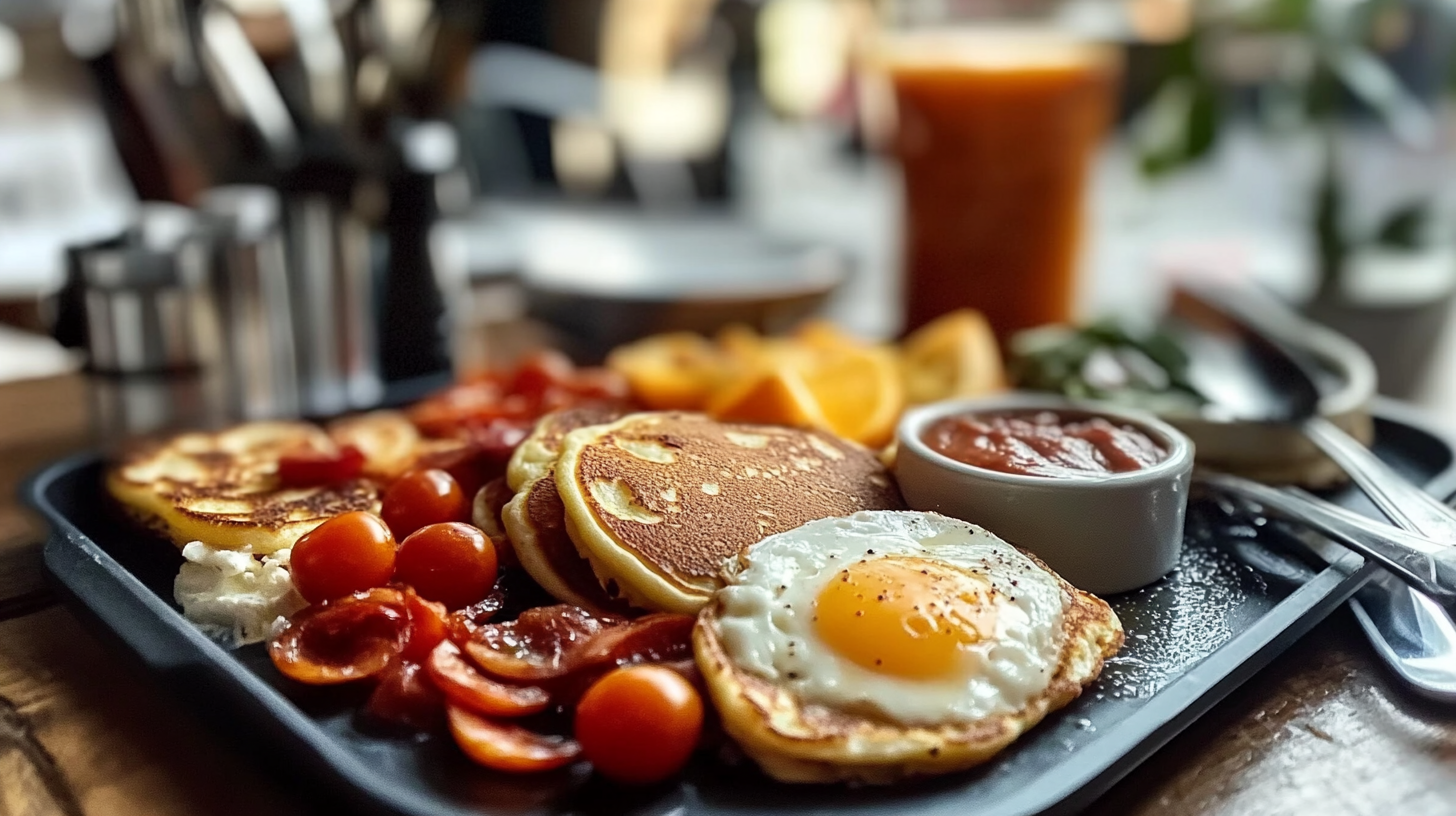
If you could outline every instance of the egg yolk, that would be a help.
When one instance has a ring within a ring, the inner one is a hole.
[[[994,591],[983,577],[926,559],[892,556],[858,562],[838,572],[816,598],[813,624],[819,637],[841,656],[873,672],[910,679],[931,679],[954,674],[964,649],[994,634],[996,615],[991,596]]]

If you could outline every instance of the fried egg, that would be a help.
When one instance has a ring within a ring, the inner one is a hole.
[[[907,775],[957,769],[984,761],[1054,709],[1073,699],[1122,643],[1121,628],[1107,604],[1070,586],[1041,564],[978,526],[926,512],[875,511],[815,521],[752,545],[725,567],[725,582],[700,620],[696,640],[698,660],[728,732],[772,775],[791,781],[887,781]]]

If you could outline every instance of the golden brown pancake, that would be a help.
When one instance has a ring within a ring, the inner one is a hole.
[[[500,566],[505,567],[518,567],[519,562],[515,554],[514,547],[504,526],[502,517],[504,509],[514,495],[506,485],[504,477],[498,477],[488,482],[477,491],[472,503],[472,523],[488,536],[495,547]]]
[[[353,445],[365,455],[364,475],[378,480],[389,481],[401,475],[413,465],[423,449],[430,447],[406,415],[398,411],[380,410],[336,419],[327,424],[327,432],[338,446]]]
[[[725,730],[766,773],[780,781],[817,783],[842,782],[885,784],[906,778],[964,770],[989,760],[1050,713],[1071,703],[1100,673],[1105,660],[1116,654],[1125,639],[1121,624],[1107,603],[1068,584],[1029,553],[1022,553],[1057,580],[1066,600],[1062,621],[1062,644],[1056,670],[1049,684],[1018,711],[965,723],[951,722],[935,726],[908,725],[862,711],[846,711],[803,701],[790,691],[741,668],[730,659],[720,636],[716,604],[709,604],[701,613],[693,636],[696,661]]]
[[[533,431],[514,451],[507,469],[507,483],[513,491],[521,492],[533,481],[546,475],[553,468],[560,453],[565,436],[575,430],[585,427],[610,423],[619,419],[627,413],[617,405],[605,403],[583,405],[554,412],[543,416],[537,423]]]
[[[628,611],[626,605],[603,589],[587,560],[582,557],[566,531],[565,510],[549,469],[545,477],[534,480],[508,504],[502,514],[502,519],[523,567],[549,593],[558,600],[598,612],[622,613]]]
[[[617,406],[601,404],[580,406],[548,414],[539,421],[531,435],[518,446],[507,469],[507,481],[517,493],[501,511],[501,519],[521,565],[543,589],[559,600],[599,612],[624,612],[626,606],[608,595],[597,581],[589,565],[578,552],[565,531],[564,509],[556,490],[552,473],[565,435],[580,428],[615,421],[624,414]]]
[[[379,494],[373,482],[362,478],[325,486],[281,489],[277,481],[277,467],[280,456],[304,448],[330,451],[334,443],[321,428],[300,422],[254,422],[213,433],[187,433],[139,448],[123,456],[107,475],[107,489],[135,518],[172,540],[178,547],[198,539],[220,549],[249,549],[258,554],[289,548],[297,539],[330,517],[353,510],[379,511]]]
[[[565,507],[568,533],[603,585],[614,586],[631,605],[654,610],[696,613],[720,584],[723,561],[766,536],[798,527],[807,521],[868,510],[904,508],[903,501],[890,475],[870,451],[822,432],[767,426],[716,422],[703,415],[671,412],[634,414],[610,425],[584,428],[567,435],[555,472],[556,486]]]

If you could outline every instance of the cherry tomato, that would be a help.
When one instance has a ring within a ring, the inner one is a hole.
[[[409,623],[403,593],[396,589],[386,587],[366,590],[309,607],[295,615],[285,628],[271,638],[268,644],[269,657],[282,674],[297,681],[315,685],[335,684],[375,676],[396,661],[408,637]]]
[[[541,735],[512,724],[495,722],[456,705],[447,703],[446,709],[451,732],[460,748],[474,761],[489,768],[510,772],[538,772],[558,768],[573,762],[581,754],[581,747],[574,741],[563,737]]]
[[[382,516],[397,539],[403,540],[408,535],[429,524],[468,521],[470,516],[470,501],[454,477],[444,470],[432,468],[410,471],[394,482],[385,493],[382,502]]]
[[[409,628],[409,632],[402,656],[407,660],[423,664],[437,645],[446,638],[448,631],[448,612],[442,604],[424,599],[412,589],[406,588],[405,593],[405,605]]]
[[[305,600],[316,603],[388,583],[395,569],[395,540],[385,522],[374,514],[362,511],[352,511],[329,519],[299,539],[292,549],[291,572],[294,585]]]
[[[396,579],[413,587],[421,596],[441,603],[450,609],[459,609],[481,601],[489,594],[496,580],[498,567],[494,546],[481,530],[471,525],[458,522],[429,524],[409,535],[399,547],[395,574]]]
[[[432,682],[421,663],[409,661],[395,661],[380,674],[378,685],[371,694],[364,708],[366,715],[387,724],[422,731],[431,729],[444,722],[444,695]]]
[[[604,777],[626,784],[648,784],[664,780],[681,770],[698,744],[703,722],[703,703],[697,690],[679,674],[662,666],[641,665],[619,668],[605,675],[589,689],[579,702],[575,718],[575,734],[584,754]]]
[[[278,476],[280,484],[285,487],[300,487],[333,484],[357,478],[363,470],[366,459],[362,451],[353,445],[344,445],[335,452],[324,452],[311,449],[305,449],[280,456],[278,467]]]
[[[443,641],[433,650],[426,665],[430,678],[452,703],[483,715],[501,717],[518,717],[537,713],[545,709],[550,702],[550,696],[543,689],[533,686],[511,686],[488,678],[464,660],[458,647],[448,641]]]

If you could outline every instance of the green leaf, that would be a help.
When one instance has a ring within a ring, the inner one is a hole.
[[[1421,248],[1425,243],[1426,231],[1431,219],[1430,201],[1418,200],[1403,205],[1390,214],[1376,232],[1374,243],[1379,246],[1398,250],[1413,251]]]
[[[1188,356],[1172,337],[1162,333],[1135,333],[1115,319],[1103,319],[1076,329],[1034,329],[1015,336],[1010,345],[1010,371],[1013,382],[1022,389],[1062,393],[1067,396],[1106,399],[1147,407],[1169,405],[1171,395],[1182,395],[1176,401],[1197,404],[1207,401],[1187,379]],[[1164,377],[1146,377],[1146,370],[1124,364],[1127,382],[1110,390],[1089,380],[1089,361],[1106,350],[1129,350],[1164,372]]]
[[[1192,164],[1210,155],[1217,141],[1222,117],[1218,88],[1202,69],[1199,48],[1200,39],[1196,29],[1189,36],[1172,47],[1164,80],[1144,110],[1135,133],[1141,171],[1146,177],[1157,178]]]

